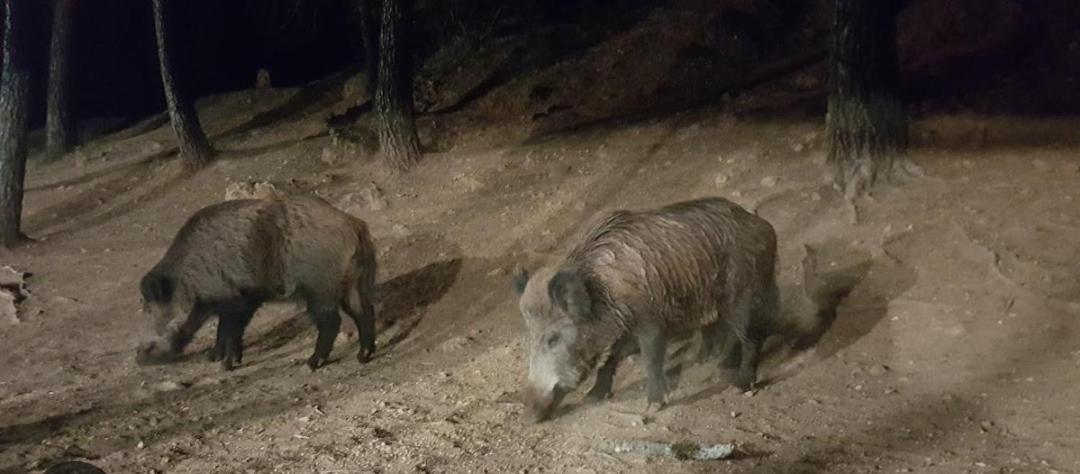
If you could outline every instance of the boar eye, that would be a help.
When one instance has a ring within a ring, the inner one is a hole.
[[[548,337],[546,342],[548,346],[549,347],[553,347],[557,344],[558,344],[562,336],[558,333],[554,333],[549,336]]]

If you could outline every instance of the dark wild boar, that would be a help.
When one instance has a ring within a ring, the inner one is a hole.
[[[603,357],[604,361],[586,398],[592,402],[609,397],[616,368],[621,358],[640,349],[647,374],[648,407],[665,405],[668,387],[663,368],[668,337],[677,332],[701,330],[706,338],[723,338],[729,332],[739,343],[724,345],[741,349],[734,384],[748,390],[755,381],[760,348],[778,314],[778,293],[775,274],[777,243],[775,231],[767,221],[722,198],[704,198],[650,210],[602,213],[586,224],[562,263],[536,271],[531,277],[524,271],[517,276],[516,287],[521,295],[519,305],[527,327],[528,379],[524,392],[527,413],[534,422],[548,418],[566,393],[575,389]]]
[[[318,332],[315,349],[307,364],[313,371],[326,363],[340,327],[339,309],[350,315],[358,328],[360,345],[359,362],[367,362],[375,351],[374,301],[376,264],[374,247],[365,222],[341,211],[315,196],[278,199],[233,200],[209,206],[195,213],[180,230],[163,258],[141,281],[144,310],[151,322],[155,338],[139,347],[136,359],[142,364],[170,362],[177,357],[209,317],[217,315],[219,319],[216,343],[209,355],[229,369],[242,361],[244,330],[255,312],[265,301],[292,297],[306,302],[308,313]]]

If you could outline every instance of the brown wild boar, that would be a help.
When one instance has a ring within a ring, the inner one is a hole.
[[[358,328],[360,345],[359,362],[367,362],[375,351],[374,307],[376,263],[374,247],[365,222],[341,211],[317,197],[291,197],[278,199],[245,199],[228,201],[206,207],[194,214],[180,230],[163,258],[141,281],[144,311],[149,317],[155,338],[139,347],[136,360],[142,364],[170,362],[178,356],[209,317],[217,315],[219,319],[216,344],[209,354],[211,360],[220,360],[227,370],[242,361],[242,335],[254,312],[267,300],[293,297],[306,302],[308,313],[318,331],[314,352],[307,363],[313,371],[326,363],[340,327],[339,309],[350,315]]]
[[[726,344],[725,349],[741,348],[734,384],[748,390],[755,381],[760,348],[779,310],[775,270],[778,238],[769,222],[722,198],[707,198],[672,204],[655,210],[605,212],[592,219],[575,239],[571,250],[560,264],[538,270],[531,277],[522,271],[515,281],[520,297],[519,306],[527,327],[528,379],[524,392],[527,412],[534,422],[548,418],[565,394],[577,387],[603,357],[604,361],[586,398],[593,402],[610,396],[614,374],[621,358],[640,349],[647,376],[648,407],[663,407],[668,389],[663,367],[668,337],[673,333],[700,329],[707,340],[731,334],[739,344]]]

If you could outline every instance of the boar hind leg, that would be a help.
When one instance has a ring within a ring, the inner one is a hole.
[[[737,334],[734,330],[730,330],[725,324],[724,328],[726,331],[723,348],[721,352],[721,367],[725,369],[733,369],[740,366],[741,354],[740,349],[742,346]]]
[[[344,305],[344,310],[352,319],[356,325],[359,337],[360,349],[357,358],[360,363],[366,363],[371,360],[376,348],[375,313],[374,307],[369,298],[362,296],[359,292],[353,291]]]
[[[664,364],[666,352],[666,339],[663,328],[659,324],[653,323],[647,323],[637,329],[637,338],[644,361],[647,378],[647,410],[654,405],[662,409],[666,404],[666,398],[668,390],[668,386],[664,370]]]
[[[335,340],[339,332],[341,319],[339,313],[339,306],[336,302],[330,303],[324,301],[313,301],[308,304],[310,316],[318,332],[314,352],[307,362],[308,367],[313,371],[325,365],[329,358]]]
[[[605,361],[597,372],[595,384],[586,395],[586,400],[590,402],[598,402],[610,397],[612,393],[613,381],[617,367],[621,360],[634,353],[638,349],[629,336],[624,336],[616,341],[610,349],[609,353]]]
[[[773,315],[762,314],[775,309],[776,291],[767,291],[762,295],[756,297],[748,291],[740,295],[735,302],[733,316],[729,326],[738,339],[738,344],[728,344],[732,346],[738,346],[742,348],[738,354],[739,358],[737,372],[733,381],[735,386],[743,390],[751,390],[756,381],[758,364],[761,347],[765,337],[761,324]],[[734,349],[730,347],[726,350],[725,362],[733,365]]]

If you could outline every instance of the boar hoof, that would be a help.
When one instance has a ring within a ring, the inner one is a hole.
[[[732,378],[732,384],[743,392],[745,392],[753,390],[756,377],[756,374],[748,374],[736,372]]]
[[[612,392],[609,390],[605,390],[595,387],[586,394],[584,398],[586,402],[591,403],[598,403],[604,401],[612,396]]]
[[[314,371],[322,367],[327,364],[327,359],[312,355],[308,360],[307,363],[308,368],[312,371]]]
[[[656,413],[664,409],[667,405],[667,401],[662,399],[658,401],[651,400],[647,402],[645,412],[648,413]]]
[[[372,360],[372,353],[368,351],[362,350],[357,354],[358,363],[365,364]]]
[[[220,346],[216,345],[207,352],[206,356],[208,361],[213,362],[220,362],[223,358],[223,351],[219,348]]]

